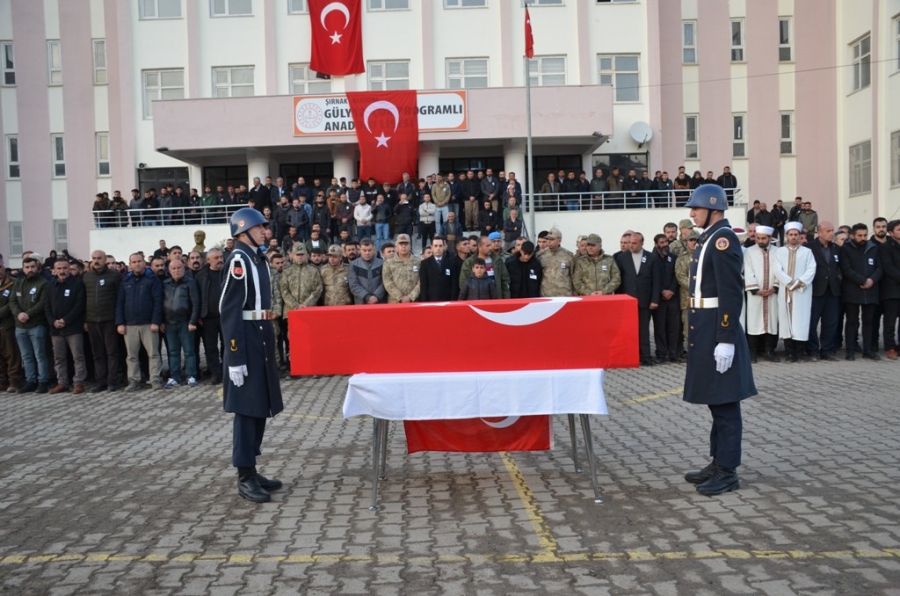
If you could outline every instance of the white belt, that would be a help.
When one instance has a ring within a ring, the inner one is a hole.
[[[712,298],[690,298],[690,307],[694,309],[718,308],[719,302],[717,296]]]
[[[277,315],[273,311],[245,310],[242,313],[242,319],[246,321],[272,320],[277,319]]]

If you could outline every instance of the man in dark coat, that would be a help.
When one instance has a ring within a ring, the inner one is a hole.
[[[52,395],[69,391],[69,380],[68,358],[71,352],[74,367],[74,373],[71,386],[74,394],[84,393],[84,385],[87,374],[84,347],[84,334],[86,297],[84,284],[80,278],[69,276],[69,261],[60,258],[54,265],[53,271],[55,278],[48,289],[45,310],[50,331],[57,381],[57,385],[49,391]]]
[[[543,277],[543,268],[541,263],[535,255],[535,245],[530,241],[524,241],[519,252],[510,256],[506,261],[506,265],[509,272],[510,282],[510,298],[535,298],[541,296],[541,284]]]
[[[692,403],[709,405],[713,420],[710,435],[710,455],[713,461],[703,469],[685,474],[686,481],[697,485],[697,491],[710,497],[740,488],[736,469],[741,463],[742,421],[739,401],[758,394],[753,379],[748,343],[739,319],[743,306],[742,253],[739,241],[723,214],[727,204],[725,190],[715,185],[702,185],[695,190],[687,205],[693,222],[704,229],[691,260],[690,300],[688,310],[688,340],[689,344],[683,400]]]
[[[270,271],[266,259],[258,247],[264,246],[264,229],[267,223],[260,212],[242,207],[231,216],[231,233],[235,241],[233,250],[224,263],[225,278],[219,304],[223,339],[225,346],[223,367],[227,372],[224,381],[224,411],[234,414],[232,465],[238,469],[238,491],[240,496],[254,502],[267,502],[271,500],[270,493],[281,488],[282,482],[265,478],[256,472],[256,458],[260,453],[267,417],[272,417],[284,410],[275,355],[274,314],[272,310]]]
[[[883,274],[879,254],[880,243],[868,240],[868,228],[864,223],[858,223],[851,228],[851,235],[841,248],[840,260],[842,277],[842,286],[841,291],[846,315],[845,336],[847,349],[846,360],[855,360],[854,347],[857,343],[860,320],[862,320],[863,358],[880,360],[880,356],[871,350],[874,322],[874,311],[879,302],[879,283]]]
[[[644,238],[640,232],[632,232],[630,239],[630,251],[617,254],[616,263],[621,273],[621,285],[617,293],[631,296],[638,299],[638,314],[640,353],[641,364],[647,366],[653,365],[650,349],[649,329],[652,311],[658,308],[661,292],[661,278],[658,260],[650,252],[643,249]]]
[[[816,260],[816,273],[812,285],[813,297],[807,353],[813,359],[819,358],[830,361],[838,360],[834,354],[837,348],[836,341],[838,337],[841,317],[841,293],[840,248],[833,242],[835,233],[833,224],[824,220],[818,224],[817,238],[807,244]],[[821,320],[821,334],[818,332]]]
[[[459,295],[459,287],[458,283],[462,262],[456,255],[447,251],[447,244],[444,236],[436,236],[432,241],[432,256],[423,260],[419,268],[420,284],[419,302],[440,302],[457,300]]]
[[[894,360],[898,358],[898,339],[897,322],[900,315],[900,220],[893,220],[888,223],[887,228],[889,236],[880,248],[880,256],[884,273],[880,285],[880,298],[884,314],[884,340],[888,358]]]

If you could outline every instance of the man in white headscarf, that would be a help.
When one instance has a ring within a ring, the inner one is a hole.
[[[791,222],[785,225],[786,245],[777,249],[775,253],[776,273],[780,288],[778,296],[779,312],[778,318],[780,325],[779,334],[784,340],[788,361],[806,360],[805,343],[808,339],[813,295],[811,285],[815,276],[816,264],[812,251],[801,244],[802,225],[798,222]]]
[[[758,354],[763,350],[771,363],[780,361],[775,352],[778,340],[778,294],[775,260],[775,247],[770,247],[770,241],[775,229],[768,226],[757,226],[755,231],[756,243],[744,251],[744,279],[745,283],[747,323],[746,329],[752,362],[756,363]]]

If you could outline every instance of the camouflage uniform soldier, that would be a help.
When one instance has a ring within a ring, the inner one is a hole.
[[[541,297],[561,297],[574,295],[574,289],[572,281],[572,276],[576,259],[573,253],[560,246],[562,236],[560,230],[551,227],[546,237],[548,247],[538,252],[537,257],[543,268],[543,279],[541,285]]]
[[[285,370],[287,366],[287,354],[289,350],[287,327],[287,321],[283,315],[283,302],[281,294],[280,283],[283,272],[283,262],[284,258],[281,253],[270,251],[269,257],[270,261],[270,267],[272,313],[277,317],[273,322],[276,339],[276,355],[280,370]]]
[[[603,252],[602,247],[602,241],[599,235],[591,234],[586,237],[587,251],[584,256],[577,258],[572,280],[575,291],[578,295],[613,295],[621,283],[621,275],[613,257]]]
[[[669,244],[669,252],[679,258],[683,254],[693,252],[688,250],[688,240],[693,230],[693,222],[689,219],[684,219],[679,222],[680,234],[680,238],[674,241]]]
[[[382,281],[388,296],[388,303],[398,303],[415,302],[418,298],[420,291],[420,276],[419,271],[421,260],[417,257],[411,254],[410,237],[406,234],[399,234],[396,241],[397,253],[391,258],[385,261],[382,271]]]
[[[301,243],[295,243],[292,251],[293,265],[284,272],[281,279],[281,294],[283,303],[282,310],[285,316],[289,311],[301,308],[315,306],[322,295],[324,289],[321,275],[319,269],[307,262],[307,252],[305,246]]]
[[[335,244],[330,246],[328,250],[328,264],[324,265],[320,271],[324,288],[324,306],[336,306],[352,304],[352,298],[349,287],[349,267],[342,262],[343,252],[340,246]]]
[[[676,262],[675,269],[675,273],[680,289],[680,305],[683,329],[687,329],[687,313],[689,301],[690,272],[691,258],[697,243],[699,236],[698,232],[692,231],[685,243],[688,247],[686,251],[679,256]]]

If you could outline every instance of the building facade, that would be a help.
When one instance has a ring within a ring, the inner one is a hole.
[[[246,182],[254,176],[354,177],[358,158],[354,133],[300,137],[293,132],[293,96],[373,89],[467,90],[467,129],[420,133],[419,173],[492,167],[525,176],[524,3],[520,0],[361,0],[366,73],[326,80],[310,72],[310,20],[305,0],[0,0],[0,125],[3,183],[0,187],[0,252],[14,258],[23,250],[69,249],[82,256],[91,248],[93,194],[171,184],[202,189],[205,184]],[[657,170],[719,173],[728,165],[739,179],[743,200],[790,201],[799,194],[812,201],[820,216],[848,224],[894,214],[900,206],[900,114],[888,107],[900,101],[900,0],[530,0],[536,54],[530,65],[536,186],[553,170],[592,170],[612,164]],[[586,228],[601,226],[603,213],[592,213],[583,221]],[[631,130],[646,123],[652,134],[638,139]]]

